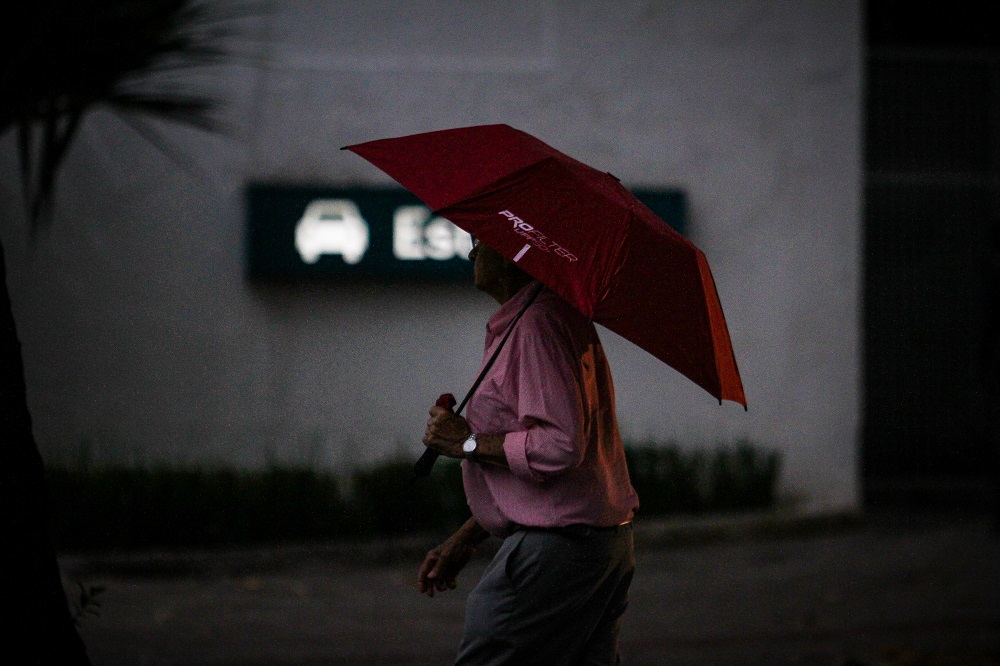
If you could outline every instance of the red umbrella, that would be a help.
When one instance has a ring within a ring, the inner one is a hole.
[[[560,152],[528,134],[505,125],[483,125],[377,140],[345,147],[376,165],[425,202],[436,214],[449,219],[541,281],[585,315],[641,347],[695,382],[720,401],[729,400],[747,406],[723,313],[709,266],[702,252],[653,213],[611,175],[592,168]]]

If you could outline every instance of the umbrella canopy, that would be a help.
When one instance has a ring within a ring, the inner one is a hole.
[[[377,166],[426,203],[437,214],[450,220],[542,282],[585,315],[641,347],[705,389],[719,401],[730,400],[747,407],[743,389],[714,280],[704,254],[639,201],[614,176],[585,165],[524,132],[502,124],[459,128],[377,140],[345,147]]]

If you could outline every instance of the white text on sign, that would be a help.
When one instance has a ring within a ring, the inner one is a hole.
[[[323,255],[339,255],[348,265],[355,265],[362,261],[369,248],[370,230],[356,203],[348,199],[316,199],[308,204],[295,228],[295,247],[303,262],[314,265]],[[406,205],[395,208],[392,223],[392,244],[394,257],[403,261],[467,259],[472,246],[471,236],[443,217],[432,217],[429,208],[419,205]]]
[[[424,259],[447,260],[454,257],[467,258],[472,246],[471,238],[469,234],[441,216],[431,218],[429,209],[424,206],[414,205],[400,207],[395,210],[393,218],[393,250],[396,257],[402,260],[420,260]]]

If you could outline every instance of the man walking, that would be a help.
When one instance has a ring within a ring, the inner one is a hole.
[[[481,542],[491,535],[505,540],[468,599],[465,629],[456,664],[614,664],[618,662],[618,631],[634,569],[631,520],[639,501],[630,483],[615,414],[614,393],[610,370],[593,323],[556,295],[490,248],[476,243],[470,255],[475,267],[475,285],[501,304],[487,323],[486,359],[503,346],[468,406],[466,419],[440,406],[431,409],[423,444],[443,455],[463,459],[463,483],[473,516],[446,541],[428,553],[418,572],[418,589],[429,596],[455,587],[457,576]]]

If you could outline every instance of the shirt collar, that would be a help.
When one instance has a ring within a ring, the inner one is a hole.
[[[487,331],[490,335],[495,336],[505,331],[512,321],[524,307],[526,303],[540,286],[536,280],[523,287],[511,298],[500,306],[489,319],[487,323]]]

